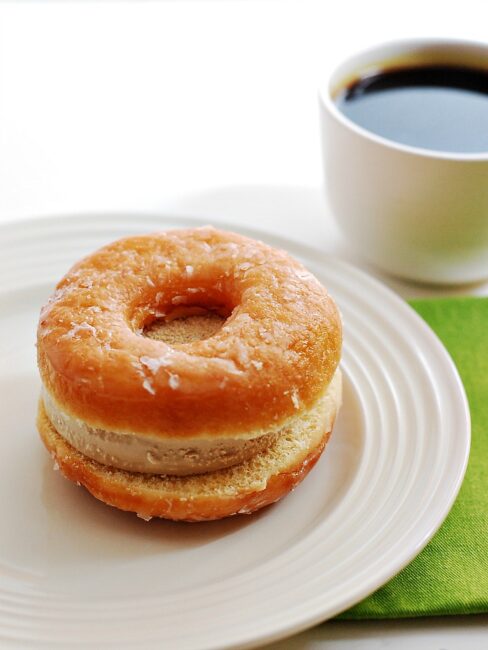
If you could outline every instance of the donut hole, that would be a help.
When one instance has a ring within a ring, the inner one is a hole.
[[[240,302],[241,294],[232,287],[228,287],[220,277],[211,282],[201,280],[193,286],[187,286],[182,282],[161,287],[157,285],[138,295],[136,303],[129,306],[129,324],[135,333],[154,340],[158,340],[170,345],[183,345],[208,339],[215,335],[222,327]]]
[[[213,309],[197,306],[178,307],[163,318],[157,318],[143,328],[143,336],[172,345],[183,344],[207,339],[213,336],[220,330],[230,314],[223,309]]]

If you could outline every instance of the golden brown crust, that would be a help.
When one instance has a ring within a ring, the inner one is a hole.
[[[286,253],[239,235],[204,227],[129,238],[112,243],[75,265],[58,285],[55,293],[41,313],[38,331],[38,361],[43,384],[62,409],[96,428],[173,437],[234,436],[267,430],[313,404],[328,385],[338,365],[341,348],[341,325],[336,305],[316,279]],[[141,329],[161,314],[183,304],[206,306],[230,315],[222,329],[207,340],[172,346],[140,335]]]
[[[330,436],[330,431],[325,433],[315,447],[290,466],[269,478],[264,489],[248,491],[213,494],[182,495],[181,491],[170,490],[162,479],[159,484],[155,476],[153,483],[143,479],[134,481],[136,475],[119,470],[115,471],[87,458],[70,446],[55,430],[47,417],[41,400],[39,404],[37,423],[42,440],[58,464],[63,474],[72,481],[82,485],[99,500],[123,510],[135,512],[146,518],[155,517],[192,522],[218,519],[236,514],[249,514],[275,502],[291,491],[298,483],[302,481],[318,460]],[[185,479],[172,478],[173,485],[183,483]],[[206,477],[202,475],[201,480],[206,481]]]

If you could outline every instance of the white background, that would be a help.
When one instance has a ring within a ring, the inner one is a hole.
[[[319,140],[317,88],[334,64],[358,49],[397,37],[444,36],[488,40],[488,4],[483,0],[390,2],[221,0],[181,1],[169,2],[21,2],[0,4],[0,221],[56,213],[96,211],[147,211],[197,215],[274,230],[366,266],[338,235],[321,190],[322,177]],[[330,623],[278,644],[277,648],[316,650],[399,648],[480,648],[488,648],[488,616],[379,623]],[[488,292],[487,284],[453,290],[414,286],[388,278],[369,269],[405,296]]]

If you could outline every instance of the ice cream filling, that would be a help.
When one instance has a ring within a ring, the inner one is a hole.
[[[42,394],[43,401],[48,418],[61,436],[76,449],[88,457],[103,464],[130,471],[154,474],[186,475],[203,473],[225,468],[242,462],[267,448],[280,433],[281,428],[275,429],[253,438],[206,438],[178,439],[160,438],[134,433],[115,432],[92,427],[82,420],[64,412],[44,387]],[[324,395],[319,399],[324,401],[324,431],[331,430],[341,393],[341,374],[337,370]],[[300,418],[302,414],[298,413],[284,425],[289,427],[293,419]]]

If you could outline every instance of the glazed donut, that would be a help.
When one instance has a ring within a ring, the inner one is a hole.
[[[241,488],[240,498],[256,491],[260,508],[293,488],[291,476],[302,477],[330,433],[340,401],[340,376],[338,370],[342,341],[340,316],[332,299],[314,276],[286,253],[239,235],[207,227],[131,237],[112,243],[77,263],[58,284],[54,293],[41,312],[37,336],[38,362],[43,386],[38,420],[41,436],[67,476],[85,485],[95,496],[117,507],[156,516],[190,520],[215,518],[255,507],[225,503],[213,493],[197,496],[196,485],[226,482],[229,495],[240,471],[249,476],[263,462],[272,474]],[[295,453],[280,466],[280,444],[295,439]],[[136,483],[147,498],[136,504],[132,498]],[[167,335],[157,338],[150,334],[161,323]],[[277,477],[285,475],[281,493],[276,497]],[[177,336],[185,322],[190,324],[183,338]],[[308,442],[298,450],[305,429]],[[193,328],[194,340],[186,335]],[[147,484],[154,488],[149,498]]]

